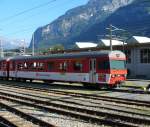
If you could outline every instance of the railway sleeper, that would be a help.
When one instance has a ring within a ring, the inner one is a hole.
[[[30,121],[35,124],[46,127],[57,127],[49,123],[43,121],[34,117],[32,117],[32,116],[20,111],[21,110],[18,110],[7,105],[1,102],[0,103],[0,107],[3,108],[4,108],[11,112],[16,114],[17,115],[27,120],[28,121]]]
[[[137,124],[137,123],[141,124],[145,124],[150,125],[150,120],[131,117],[127,116],[123,116],[116,114],[108,113],[99,111],[87,110],[85,109],[83,110],[83,108],[76,108],[75,110],[75,107],[68,106],[69,112],[74,111],[74,110],[78,112],[83,113],[83,111],[86,111],[88,113],[88,115],[94,115],[92,114],[95,113],[97,114],[97,117],[105,117],[105,119],[116,119],[120,120],[119,119],[127,122],[131,122],[132,120],[132,123]],[[42,105],[41,104],[45,104],[45,102],[43,103],[42,102],[44,101],[32,100],[31,98],[28,100],[32,101],[30,103],[28,102],[15,100],[10,98],[6,98],[11,101],[15,101],[16,103],[20,103],[26,105],[37,107],[48,111],[52,111],[56,112],[58,109],[54,109],[58,104],[53,104],[51,105],[50,102],[48,106],[53,106],[53,107],[40,106]],[[65,113],[64,112],[64,111],[62,112],[62,110],[60,109],[60,105],[59,105],[59,109],[61,112],[62,113]],[[66,106],[62,105],[61,104],[61,108],[63,108],[65,107],[66,110]],[[22,100],[24,97],[25,100],[24,96],[23,98],[21,96]],[[46,102],[47,105],[48,102]],[[35,104],[35,103],[39,103],[37,104]],[[34,103],[33,105],[33,101]],[[86,115],[87,115],[87,114],[84,114]]]
[[[97,117],[92,115],[80,113],[79,112],[71,111],[60,109],[54,108],[56,107],[50,107],[52,108],[48,107],[44,107],[40,105],[36,105],[35,107],[35,104],[27,104],[27,102],[18,102],[19,104],[23,104],[25,105],[34,107],[46,110],[47,111],[56,113],[64,115],[82,120],[90,122],[89,121],[92,123],[96,123],[101,125],[105,124],[103,125],[109,125],[118,127],[122,126],[127,127],[136,127],[138,126],[128,123],[119,121],[115,121],[115,122],[111,119],[107,119],[99,118],[97,115]],[[17,102],[13,100],[12,102],[18,103]]]

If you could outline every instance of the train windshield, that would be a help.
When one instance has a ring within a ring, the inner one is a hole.
[[[106,70],[110,69],[109,61],[98,61],[98,70]]]
[[[126,68],[125,63],[125,61],[123,60],[111,60],[110,63],[110,68],[113,69],[119,69],[117,70],[121,69],[125,69]]]

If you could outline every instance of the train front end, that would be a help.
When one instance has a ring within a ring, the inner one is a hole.
[[[110,73],[110,77],[108,83],[110,87],[114,87],[118,85],[120,85],[125,82],[127,73],[126,64],[126,57],[124,53],[119,51],[113,51],[115,52],[111,52],[109,55],[109,59]]]
[[[125,82],[127,73],[126,64],[126,57],[124,53],[120,51],[112,51],[108,54],[108,58],[104,60],[101,60],[98,64],[98,69],[101,70],[98,74],[98,78],[97,78],[99,83],[101,84],[101,83],[105,84],[106,87],[111,88],[117,87],[117,85],[120,85]]]

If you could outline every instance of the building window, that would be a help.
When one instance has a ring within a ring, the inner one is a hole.
[[[131,50],[125,50],[125,53],[127,58],[126,62],[129,63],[131,63]]]
[[[140,59],[141,63],[150,63],[150,49],[141,49],[140,54]]]

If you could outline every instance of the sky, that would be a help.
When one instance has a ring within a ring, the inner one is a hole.
[[[26,43],[29,43],[31,39],[33,33],[37,28],[45,25],[53,21],[63,14],[65,14],[66,11],[75,7],[86,4],[89,1],[87,0],[0,0],[0,37],[6,38],[10,40],[13,39],[13,40],[17,39],[21,40],[25,39]]]

